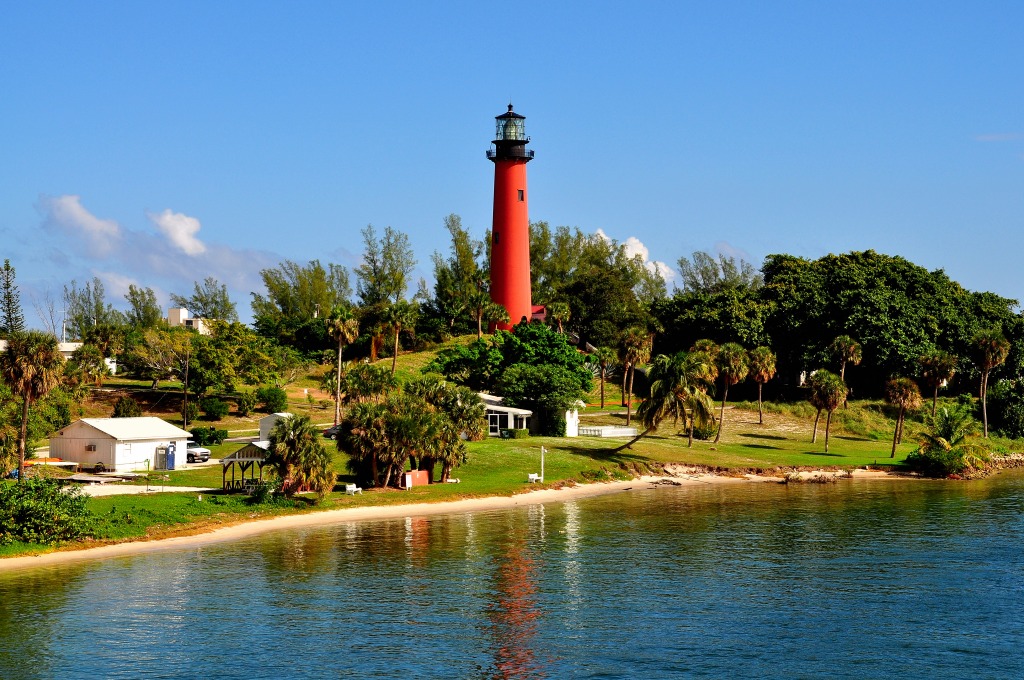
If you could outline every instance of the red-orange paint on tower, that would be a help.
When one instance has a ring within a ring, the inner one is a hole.
[[[525,132],[525,117],[514,112],[510,103],[507,112],[497,117],[496,134],[492,148],[486,154],[495,164],[493,215],[491,238],[491,273],[490,292],[492,301],[505,307],[512,322],[495,324],[498,329],[509,329],[524,318],[529,321],[533,313],[530,270],[528,200],[526,165],[534,156],[534,152],[525,148],[530,141]]]

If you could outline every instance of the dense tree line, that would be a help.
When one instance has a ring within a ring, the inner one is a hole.
[[[863,352],[858,369],[844,378],[858,396],[881,396],[886,380],[895,376],[922,376],[921,357],[941,352],[961,359],[954,389],[977,393],[982,369],[973,361],[976,334],[985,329],[1001,329],[1013,346],[1002,375],[1017,376],[1021,371],[1021,342],[1024,338],[1024,323],[1015,309],[1018,302],[989,293],[969,292],[940,270],[929,271],[900,257],[883,255],[870,250],[809,260],[788,255],[770,255],[762,268],[763,282],[727,281],[708,287],[688,288],[653,304],[652,312],[665,329],[655,341],[656,352],[672,352],[689,346],[698,338],[708,337],[718,342],[737,341],[746,346],[767,345],[777,353],[779,374],[785,384],[799,384],[801,374],[827,365],[839,369],[842,362],[832,347],[838,337],[856,338]]]

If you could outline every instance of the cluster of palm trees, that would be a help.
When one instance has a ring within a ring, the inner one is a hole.
[[[466,459],[465,439],[475,440],[483,437],[486,410],[478,395],[468,388],[457,386],[435,377],[426,377],[406,384],[402,390],[395,386],[382,392],[358,397],[342,419],[337,446],[349,456],[348,467],[366,486],[387,487],[398,480],[408,464],[412,470],[427,470],[432,478],[434,469],[439,462],[442,467],[441,482],[447,481],[453,469]]]
[[[677,425],[681,421],[688,434],[688,443],[691,447],[695,429],[715,422],[714,409],[710,394],[719,378],[722,386],[722,400],[715,443],[719,442],[723,428],[729,387],[751,377],[758,385],[759,422],[763,424],[762,389],[764,384],[776,374],[776,357],[768,347],[759,347],[748,351],[739,344],[732,342],[719,345],[710,340],[703,339],[697,341],[689,351],[671,355],[658,355],[651,361],[648,372],[650,383],[650,397],[638,407],[637,416],[644,430],[623,448],[627,448],[642,437],[654,432],[669,415]]]
[[[269,445],[266,461],[279,480],[280,490],[287,498],[299,492],[313,491],[321,501],[333,490],[337,477],[333,467],[332,456],[323,443],[320,431],[305,414],[282,419],[276,422],[269,435]]]

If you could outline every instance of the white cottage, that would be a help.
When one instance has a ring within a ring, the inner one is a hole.
[[[85,418],[75,422],[56,432],[50,439],[50,456],[79,463],[80,467],[93,469],[100,465],[106,470],[119,472],[137,470],[154,469],[158,467],[158,446],[169,452],[172,445],[177,463],[184,464],[189,433],[156,417],[139,417],[135,418]]]
[[[488,422],[488,436],[499,436],[502,429],[530,429],[530,422],[533,412],[530,410],[504,406],[502,398],[484,393],[478,393],[486,408],[486,414]]]

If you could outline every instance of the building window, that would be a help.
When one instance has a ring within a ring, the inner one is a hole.
[[[523,200],[524,202],[524,190],[519,188],[518,193],[518,201],[522,202]]]
[[[494,231],[493,236],[493,244],[497,245],[499,242],[499,233]]]

